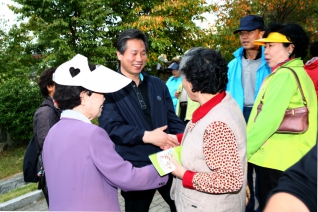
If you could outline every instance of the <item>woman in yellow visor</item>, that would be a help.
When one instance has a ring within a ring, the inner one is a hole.
[[[303,67],[304,65],[303,60],[306,55],[309,42],[308,36],[302,27],[297,24],[287,24],[273,23],[267,29],[262,39],[255,40],[253,44],[265,46],[265,58],[272,72],[264,81],[256,100],[249,119],[247,127],[247,154],[248,162],[252,163],[259,167],[259,186],[260,206],[261,212],[264,209],[268,195],[272,189],[276,187],[278,182],[284,171],[302,158],[316,143],[317,123],[317,100],[315,90],[312,82]],[[304,106],[305,103],[309,110],[309,125],[307,130],[302,133],[282,133],[277,131],[283,119],[287,109],[295,108]],[[302,96],[294,75],[288,68],[293,69],[298,77],[303,91],[306,102],[303,101]],[[262,100],[263,105],[261,110],[258,115],[257,107]]]

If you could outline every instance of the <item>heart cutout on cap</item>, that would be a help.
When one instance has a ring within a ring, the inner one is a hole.
[[[74,77],[80,73],[80,69],[76,68],[76,69],[73,67],[72,67],[68,70],[70,70],[70,73],[72,77]]]

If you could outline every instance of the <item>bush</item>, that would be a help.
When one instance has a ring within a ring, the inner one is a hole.
[[[40,105],[42,101],[42,97],[37,84],[33,82],[28,79],[14,78],[16,79],[11,79],[4,82],[0,85],[0,124],[2,128],[9,132],[10,135],[13,140],[16,141],[28,142],[33,134],[33,115],[36,110]]]

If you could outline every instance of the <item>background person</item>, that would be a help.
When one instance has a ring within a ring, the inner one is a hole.
[[[177,61],[173,62],[172,62],[170,66],[165,70],[173,72],[171,78],[170,76],[166,83],[167,86],[173,103],[174,109],[176,112],[177,101],[178,103],[178,99],[179,98],[175,97],[175,93],[178,89],[182,82],[182,79],[181,74],[179,70],[179,62],[175,62]]]
[[[243,113],[246,123],[247,123],[255,100],[263,81],[270,73],[270,69],[267,64],[264,55],[264,49],[262,46],[254,45],[252,41],[262,38],[265,28],[263,19],[259,16],[253,15],[247,15],[241,19],[239,29],[235,30],[233,34],[239,33],[240,42],[242,46],[233,53],[235,58],[229,63],[227,91],[230,92],[239,105]],[[246,208],[246,212],[250,212],[259,211],[257,202],[258,200],[258,190],[257,186],[258,182],[257,170],[254,171],[255,167],[252,164],[248,163],[248,184],[250,188],[250,201]],[[256,177],[252,177],[254,173]]]
[[[180,144],[175,135],[183,132],[185,127],[180,118],[176,116],[168,89],[166,85],[162,80],[143,71],[147,61],[148,45],[148,39],[144,33],[136,29],[130,29],[120,33],[117,43],[117,56],[120,63],[120,67],[118,72],[132,80],[130,84],[116,92],[104,95],[106,99],[103,108],[102,113],[99,119],[99,125],[107,131],[111,139],[116,145],[116,151],[122,156],[124,160],[131,162],[135,167],[143,167],[152,163],[150,162],[149,155],[157,152],[164,148],[172,147]],[[125,211],[148,212],[153,197],[157,189],[145,190],[142,191],[120,192],[125,200]],[[171,175],[166,186],[159,188],[158,191],[169,206],[171,211],[176,211],[174,203],[170,196],[170,189],[172,181]]]
[[[278,181],[285,170],[294,164],[301,158],[315,145],[317,128],[317,100],[315,90],[312,81],[304,69],[304,65],[302,59],[306,56],[309,39],[303,28],[297,24],[288,24],[274,23],[269,26],[264,35],[264,38],[253,42],[257,45],[265,45],[265,57],[268,64],[272,69],[272,73],[267,77],[262,86],[253,107],[247,127],[247,153],[248,161],[258,167],[259,177],[260,209],[264,209],[267,197],[270,191],[277,186]],[[284,117],[286,109],[291,108],[295,108],[305,106],[294,75],[290,70],[284,67],[290,67],[296,72],[306,99],[309,112],[309,126],[307,132],[295,134],[289,133],[278,133],[277,131]],[[263,104],[261,112],[256,117],[257,111],[257,107],[263,97]]]
[[[176,113],[184,123],[185,125],[192,119],[192,115],[193,113],[200,105],[199,103],[191,100],[188,95],[187,92],[181,83],[178,89],[174,94],[177,99],[178,99],[176,109]]]
[[[193,117],[186,127],[182,141],[181,160],[182,166],[175,161],[176,169],[172,173],[178,177],[174,179],[171,191],[171,196],[175,201],[178,212],[199,211],[234,211],[241,212],[245,210],[246,182],[246,130],[244,118],[236,102],[228,92],[225,92],[227,80],[227,72],[228,68],[226,62],[222,57],[220,53],[210,49],[200,47],[189,50],[183,57],[180,65],[180,69],[183,75],[183,85],[191,99],[200,103],[200,107],[193,113]]]
[[[56,68],[51,68],[42,72],[39,79],[38,84],[41,93],[44,98],[44,100],[39,108],[38,108],[33,117],[33,127],[34,137],[38,147],[38,151],[42,152],[44,141],[47,134],[52,126],[59,121],[60,117],[60,111],[54,104],[53,95],[55,91],[55,83],[52,78],[54,72],[55,72]],[[46,201],[49,206],[49,202],[47,186],[44,179],[44,185],[42,186],[42,190],[46,200]],[[40,171],[40,164],[38,164],[38,171]]]
[[[239,29],[235,30],[233,34],[239,33],[239,38],[242,45],[239,49],[234,52],[233,54],[235,58],[228,64],[229,69],[228,72],[228,78],[227,91],[230,92],[233,97],[237,102],[242,110],[244,117],[247,122],[253,105],[256,97],[259,91],[261,85],[266,76],[270,74],[270,69],[267,64],[264,55],[264,48],[253,44],[254,40],[262,38],[265,28],[263,19],[261,17],[254,15],[247,15],[240,20],[240,25]]]
[[[314,41],[310,46],[310,53],[312,57],[309,61],[307,61],[304,67],[308,74],[312,80],[314,84],[317,96],[317,100],[318,98],[318,41]]]
[[[129,79],[103,66],[90,70],[88,63],[87,58],[81,55],[76,55],[75,57],[59,66],[56,71],[53,77],[56,84],[56,90],[54,97],[62,111],[61,120],[51,128],[45,140],[43,152],[43,158],[49,192],[50,204],[49,209],[53,211],[65,211],[69,210],[78,211],[120,211],[117,187],[123,190],[146,189],[156,188],[167,183],[168,177],[161,178],[155,169],[152,165],[141,168],[134,168],[131,163],[125,161],[116,153],[114,145],[105,130],[91,123],[91,120],[99,116],[105,99],[103,93],[116,91],[130,83]]]

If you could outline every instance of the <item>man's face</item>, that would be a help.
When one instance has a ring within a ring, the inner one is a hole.
[[[241,31],[239,32],[239,36],[241,44],[244,48],[244,49],[249,50],[256,50],[260,47],[252,44],[252,43],[254,40],[261,39],[264,33],[264,31],[261,31],[258,29],[251,31]]]
[[[176,77],[174,78],[179,78],[181,76],[181,72],[177,70],[172,70],[172,76]]]
[[[117,55],[119,62],[120,60],[121,65],[120,69],[122,73],[123,74],[128,77],[132,75],[137,76],[135,75],[140,75],[139,74],[145,66],[146,65],[147,57],[146,49],[145,45],[143,41],[139,39],[132,39],[127,41],[126,46],[127,47],[124,53],[125,54],[119,54],[121,53],[117,51]]]

